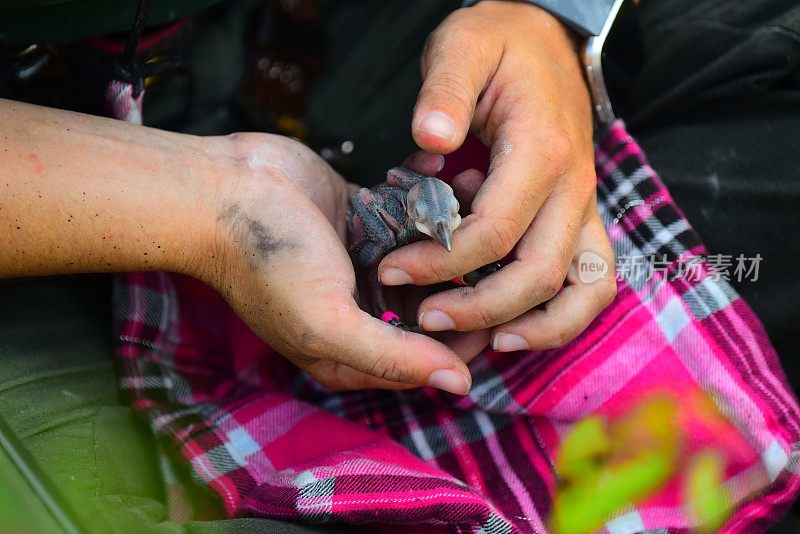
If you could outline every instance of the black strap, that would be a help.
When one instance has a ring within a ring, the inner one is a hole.
[[[123,53],[114,63],[115,75],[120,79],[129,83],[133,86],[133,94],[134,98],[138,97],[144,89],[144,74],[141,67],[136,60],[136,54],[139,42],[146,26],[149,10],[151,0],[138,0],[136,16],[132,27],[129,33]]]

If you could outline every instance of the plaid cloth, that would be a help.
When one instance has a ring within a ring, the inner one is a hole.
[[[723,532],[759,532],[784,512],[797,494],[800,421],[797,404],[759,321],[731,287],[702,261],[693,277],[677,276],[688,260],[700,258],[707,252],[624,126],[617,122],[596,146],[599,209],[618,256],[656,257],[666,265],[647,278],[627,269],[619,272],[617,299],[576,339],[558,350],[501,354],[488,349],[470,365],[475,380],[470,394],[462,399],[429,387],[407,392],[329,392],[274,353],[241,323],[219,296],[195,280],[163,272],[127,274],[119,278],[115,291],[115,325],[122,367],[121,388],[135,408],[147,417],[155,433],[190,466],[195,479],[215,492],[231,516],[253,515],[318,522],[327,521],[402,527],[403,531],[444,527],[457,532],[505,533],[546,531],[556,489],[553,465],[561,442],[574,423],[595,413],[613,420],[622,416],[638,401],[655,392],[672,394],[686,411],[693,408],[684,401],[705,392],[723,416],[724,424],[696,424],[686,437],[689,452],[713,447],[724,455],[726,487],[735,508]],[[688,532],[695,524],[680,498],[679,481],[670,481],[661,490],[607,522],[603,533]]]

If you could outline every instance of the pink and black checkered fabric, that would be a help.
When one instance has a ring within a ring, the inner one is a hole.
[[[325,390],[265,346],[235,316],[220,297],[196,281],[166,273],[135,273],[121,277],[115,291],[116,325],[122,368],[121,387],[135,408],[147,416],[155,433],[189,464],[196,479],[216,493],[231,516],[255,515],[298,520],[401,526],[406,531],[440,526],[460,533],[546,532],[555,490],[554,460],[563,438],[575,422],[595,413],[613,420],[653,392],[668,393],[680,400],[704,392],[728,420],[709,429],[698,425],[687,437],[687,452],[712,447],[724,453],[726,486],[736,507],[723,532],[758,532],[783,513],[796,495],[799,484],[800,412],[764,331],[745,302],[704,265],[693,278],[674,276],[681,262],[705,254],[704,247],[622,124],[615,124],[597,145],[598,205],[617,255],[667,258],[671,268],[647,278],[623,272],[617,298],[580,337],[558,350],[501,354],[488,350],[470,364],[475,383],[468,397],[460,398],[429,388],[400,393],[373,391],[334,393]],[[612,534],[643,532],[687,532],[694,526],[680,499],[679,481],[671,481],[662,490],[608,522],[603,531]]]

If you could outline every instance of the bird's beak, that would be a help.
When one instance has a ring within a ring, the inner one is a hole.
[[[439,221],[436,223],[435,236],[436,240],[442,244],[446,248],[449,253],[452,249],[452,233],[449,226],[443,221]]]

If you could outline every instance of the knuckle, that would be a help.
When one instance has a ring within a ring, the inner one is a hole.
[[[309,357],[316,358],[325,359],[329,348],[328,344],[325,340],[326,338],[323,333],[319,328],[312,325],[287,325],[287,335],[293,342],[292,344],[296,346],[299,352]]]
[[[421,56],[422,72],[423,77],[425,77],[433,64],[438,60],[442,53],[441,50],[441,42],[442,38],[441,33],[442,31],[441,26],[433,31],[427,36]]]
[[[425,92],[428,96],[435,95],[436,100],[442,100],[450,102],[456,102],[461,107],[460,112],[471,113],[472,88],[469,85],[468,80],[460,73],[440,70],[429,75],[425,82]]]
[[[463,300],[465,307],[464,321],[457,320],[458,327],[468,330],[491,328],[514,319],[529,308],[521,292],[517,295],[504,295],[499,300],[495,294],[488,294],[474,287],[464,287],[461,291],[468,290],[463,293]]]
[[[385,355],[381,355],[374,360],[370,370],[369,374],[376,377],[392,382],[407,383],[411,382],[412,375],[408,367],[407,363],[400,359]]]
[[[476,323],[477,323],[479,327],[491,327],[505,322],[505,317],[499,311],[487,306],[474,306],[472,314]]]
[[[228,135],[227,138],[235,143],[244,145],[248,145],[253,143],[257,141],[259,134],[251,132],[235,132]]]
[[[423,75],[435,64],[442,60],[449,47],[453,46],[453,42],[454,33],[451,27],[458,25],[453,23],[453,16],[451,15],[438,27],[428,35],[423,53],[423,66],[424,64]]]
[[[451,279],[455,276],[447,267],[444,263],[436,262],[432,262],[429,268],[427,273],[431,280],[438,282],[443,282]]]
[[[562,286],[566,277],[567,273],[564,266],[556,260],[550,260],[544,262],[541,267],[540,274],[538,278],[542,293],[543,300],[549,300],[555,296]]]
[[[606,278],[601,281],[596,289],[595,293],[600,309],[604,309],[612,303],[617,294],[617,286],[616,281],[612,278]]]
[[[482,241],[481,246],[487,255],[488,261],[494,261],[505,257],[512,251],[520,234],[518,230],[518,226],[507,219],[495,219],[488,227],[481,239]]]
[[[574,159],[575,149],[575,142],[570,134],[560,129],[555,129],[548,138],[547,155],[548,170],[550,170],[552,174],[559,175],[563,174],[568,167],[570,162]]]
[[[582,206],[587,206],[592,203],[596,193],[596,174],[593,168],[587,170],[583,170],[575,174],[569,182],[568,188],[564,188],[562,192],[563,195],[572,199]]]
[[[335,341],[343,323],[343,315],[334,311],[313,317],[295,317],[293,321],[286,321],[283,326],[284,336],[290,338],[294,346],[304,355],[321,360],[336,360],[333,356],[340,351]]]
[[[559,329],[550,339],[549,348],[556,349],[562,347],[571,340],[571,336],[565,331]]]
[[[467,13],[458,10],[451,13],[430,35],[431,46],[440,49],[446,49],[452,47],[457,47],[461,48],[473,42],[474,28]]]
[[[551,135],[551,141],[548,147],[555,160],[565,161],[571,159],[574,155],[576,144],[572,135],[567,131],[561,128],[555,128]]]
[[[586,188],[587,193],[593,196],[595,193],[597,185],[597,172],[595,168],[592,164],[588,164],[579,174],[578,180],[578,184]]]

